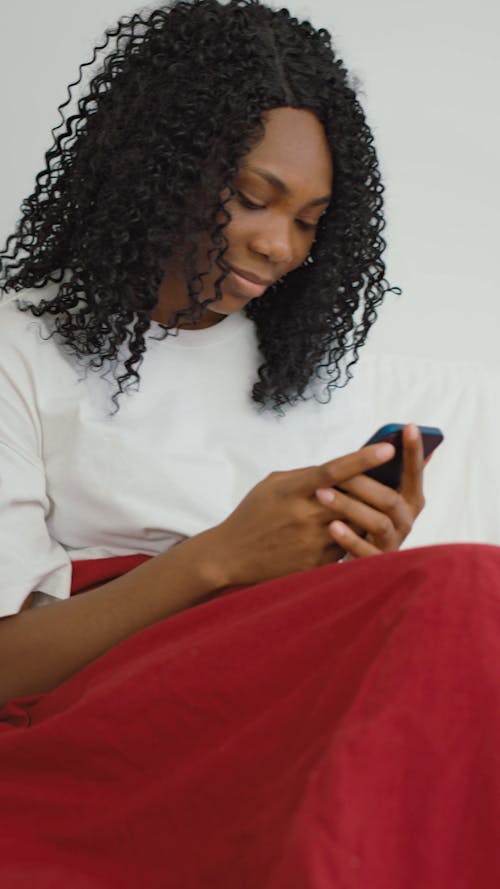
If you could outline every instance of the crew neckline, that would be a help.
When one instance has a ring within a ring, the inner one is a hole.
[[[247,324],[249,320],[242,310],[228,315],[222,321],[209,327],[197,330],[191,330],[180,328],[175,328],[173,333],[169,333],[167,337],[169,348],[204,348],[219,344],[231,338]],[[163,330],[159,322],[152,320],[147,337],[156,339]]]

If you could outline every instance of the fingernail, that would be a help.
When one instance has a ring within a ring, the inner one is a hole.
[[[333,502],[335,495],[332,489],[317,489],[316,494],[317,498],[324,504]]]
[[[384,458],[393,456],[394,452],[394,446],[388,443],[382,443],[377,447],[376,454],[377,458]]]
[[[418,429],[416,425],[414,424],[409,424],[408,429],[408,433],[407,433],[410,440],[416,440],[418,436]]]
[[[330,529],[338,535],[341,536],[345,534],[346,533],[346,529],[344,525],[340,522],[339,521],[335,521],[330,524]]]

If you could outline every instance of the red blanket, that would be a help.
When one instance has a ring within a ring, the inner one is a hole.
[[[260,889],[496,889],[500,886],[500,548],[473,544],[430,547],[318,568],[224,594],[144,630],[102,656],[49,694],[10,703],[0,714],[0,886],[5,889]],[[74,565],[75,592],[130,568],[145,557],[135,560]]]

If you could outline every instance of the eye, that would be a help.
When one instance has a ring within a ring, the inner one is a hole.
[[[245,196],[242,192],[238,192],[238,199],[241,205],[247,209],[252,210],[261,210],[266,209],[265,205],[255,203]],[[309,223],[302,220],[296,220],[297,226],[303,231],[310,233],[314,232],[316,230],[319,223]]]
[[[260,205],[253,202],[249,200],[246,196],[239,192],[238,197],[241,204],[246,208],[251,210],[255,210],[264,209],[264,205]]]
[[[316,229],[318,224],[316,223],[308,223],[301,220],[296,220],[298,226],[301,230],[309,232],[317,230]]]
[[[325,216],[326,210],[321,213],[318,219],[315,223],[309,223],[302,220],[297,220],[297,225],[304,231],[310,232],[314,232],[318,227],[323,216]]]

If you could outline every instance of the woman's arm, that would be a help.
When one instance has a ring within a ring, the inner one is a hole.
[[[361,486],[361,498],[368,502],[375,486],[374,499],[390,495],[391,503],[386,509],[374,510],[353,499],[344,507],[340,496],[339,517],[350,518],[363,530],[370,531],[372,520],[387,526],[386,514],[393,514],[391,538],[403,539],[406,527],[420,507],[422,463],[422,444],[417,429],[417,439],[407,436],[411,459],[405,463],[403,488],[408,485],[408,495],[396,493],[361,474],[394,457],[394,446],[387,444],[372,445],[320,465],[282,472],[273,472],[255,486],[222,523],[177,545],[123,576],[75,598],[39,608],[26,610],[0,621],[0,705],[12,698],[49,691],[90,662],[123,640],[148,626],[195,604],[211,592],[232,585],[251,585],[330,563],[338,558],[338,547],[332,548],[332,509],[318,504],[313,493],[325,485],[339,489]],[[381,550],[372,545],[367,555],[394,547],[383,545]],[[344,549],[358,555],[348,542]]]
[[[12,698],[39,694],[51,690],[92,661],[128,637],[153,624],[194,605],[211,591],[231,584],[217,555],[220,550],[214,538],[215,529],[210,529],[185,541],[118,578],[86,593],[46,606],[23,610],[19,613],[0,620],[0,707]]]

